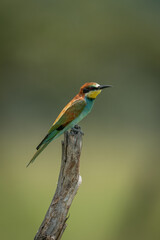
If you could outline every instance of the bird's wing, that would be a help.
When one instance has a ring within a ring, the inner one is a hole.
[[[78,117],[83,110],[86,105],[86,103],[84,99],[75,97],[72,101],[67,104],[67,105],[62,111],[57,118],[48,132],[48,133],[46,136],[37,147],[37,151],[32,158],[28,164],[27,167],[31,164],[29,163],[33,163],[37,157],[47,146],[54,137],[64,128],[77,117]]]
[[[80,114],[83,110],[86,105],[86,101],[82,98],[78,98],[80,99],[74,99],[70,102],[67,105],[61,112],[53,124],[53,125],[50,129],[48,133],[50,133],[56,129],[57,130],[62,130],[64,128],[71,122],[80,115]]]
[[[75,98],[70,102],[69,102],[66,106],[61,112],[57,118],[48,132],[48,133],[45,137],[40,143],[37,147],[37,150],[45,143],[52,140],[58,133],[60,131],[63,129],[71,122],[77,117],[79,116],[79,115],[82,111],[86,105],[86,101],[82,98],[75,99]]]

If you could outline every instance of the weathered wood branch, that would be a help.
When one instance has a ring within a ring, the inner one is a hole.
[[[75,195],[77,192],[82,180],[80,174],[80,158],[82,143],[82,134],[80,130],[76,132],[72,130],[64,134],[64,141],[62,141],[62,156],[61,167],[57,187],[56,191],[48,210],[44,219],[34,239],[35,240],[57,240],[61,239],[63,233],[67,225],[66,226],[67,215]]]

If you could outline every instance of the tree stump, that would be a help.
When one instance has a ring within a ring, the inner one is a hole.
[[[82,133],[78,127],[77,130],[73,130],[64,133],[64,141],[62,141],[62,156],[61,165],[58,182],[55,194],[43,221],[34,239],[35,240],[57,240],[61,239],[63,233],[66,227],[66,222],[68,218],[67,215],[70,207],[75,196],[82,181],[80,174],[80,157],[82,145]]]

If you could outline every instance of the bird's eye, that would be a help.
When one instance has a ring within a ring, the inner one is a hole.
[[[84,88],[83,91],[83,93],[85,93],[89,92],[89,89],[88,88]]]
[[[91,85],[90,90],[97,90],[97,87],[93,86],[92,87]]]
[[[87,92],[96,90],[98,89],[94,86],[89,86],[83,89],[83,93],[87,93]]]

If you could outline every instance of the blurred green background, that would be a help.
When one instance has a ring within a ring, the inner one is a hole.
[[[88,0],[48,1],[1,0],[0,7],[0,24],[1,28],[0,47],[0,102],[1,108],[0,141],[1,145],[0,190],[0,231],[1,239],[29,240],[33,238],[43,219],[51,200],[56,187],[59,172],[61,157],[61,142],[63,136],[51,143],[48,147],[27,170],[26,166],[34,152],[36,147],[45,135],[62,108],[78,93],[80,86],[86,82],[93,81],[103,84],[111,84],[114,88],[105,90],[97,99],[91,114],[80,124],[84,133],[81,160],[81,174],[83,182],[69,212],[68,226],[62,238],[66,240],[98,239],[103,240],[160,240],[160,156],[159,152],[160,128],[160,28],[160,1],[128,0]]]

